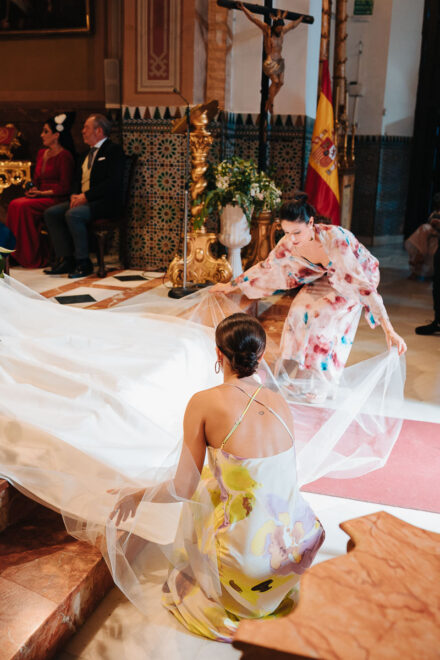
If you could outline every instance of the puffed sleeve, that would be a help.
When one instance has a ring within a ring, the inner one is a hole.
[[[355,237],[352,233],[340,227],[333,228],[334,232],[331,248],[327,250],[331,259],[331,265],[329,269],[329,278],[330,282],[338,292],[348,298],[357,298],[364,308],[366,320],[372,328],[380,324],[380,318],[389,319],[381,296],[377,290],[380,278],[379,262]]]
[[[237,287],[244,294],[251,299],[263,298],[272,294],[276,291],[289,289],[297,287],[302,283],[298,277],[298,266],[289,248],[289,241],[287,236],[284,236],[278,243],[265,260],[251,267],[235,279],[231,281],[232,286]]]
[[[58,160],[58,180],[50,185],[50,186],[53,191],[54,196],[68,196],[71,191],[74,171],[74,160],[72,154],[68,151],[64,149],[59,155]]]

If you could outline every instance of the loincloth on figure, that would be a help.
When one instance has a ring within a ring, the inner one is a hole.
[[[284,73],[285,67],[285,62],[283,58],[275,60],[268,56],[263,63],[263,70],[266,76],[270,78],[273,76],[279,76]]]

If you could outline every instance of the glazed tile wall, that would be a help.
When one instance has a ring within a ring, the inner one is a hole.
[[[411,138],[403,137],[371,136],[362,136],[356,140],[356,176],[352,225],[353,232],[363,238],[368,238],[371,245],[377,242],[379,237],[390,236],[400,236],[403,232],[403,228],[409,180],[409,166],[411,143]]]
[[[182,252],[181,240],[184,199],[185,155],[185,141],[182,135],[173,135],[171,131],[174,109],[136,109],[124,111],[122,126],[123,146],[127,154],[136,154],[138,158],[134,183],[131,191],[127,222],[127,251],[130,268],[166,269],[176,252]],[[271,132],[270,162],[276,180],[283,188],[287,197],[301,183],[304,160],[304,118],[277,118]],[[209,154],[209,162],[217,162],[233,155],[258,160],[258,128],[255,123],[256,117],[227,114],[219,116],[210,126],[214,141]],[[218,231],[218,219],[214,217],[208,220],[206,227],[208,231]]]
[[[411,138],[382,138],[381,144],[380,161],[376,207],[375,235],[379,236],[388,235],[402,235],[404,230],[404,223],[409,182],[409,173],[411,142]]]

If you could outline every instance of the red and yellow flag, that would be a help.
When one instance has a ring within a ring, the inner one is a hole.
[[[333,224],[340,225],[339,187],[337,161],[337,152],[334,131],[334,120],[330,78],[328,66],[328,62],[324,60],[322,70],[322,79],[321,88],[314,127],[306,180],[305,189],[309,196],[310,203],[315,207],[318,213],[331,219]]]

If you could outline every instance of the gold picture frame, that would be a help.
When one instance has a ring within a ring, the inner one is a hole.
[[[92,0],[23,0],[19,2],[0,2],[0,38],[17,37],[21,38],[25,37],[87,34],[93,32],[92,9]]]

